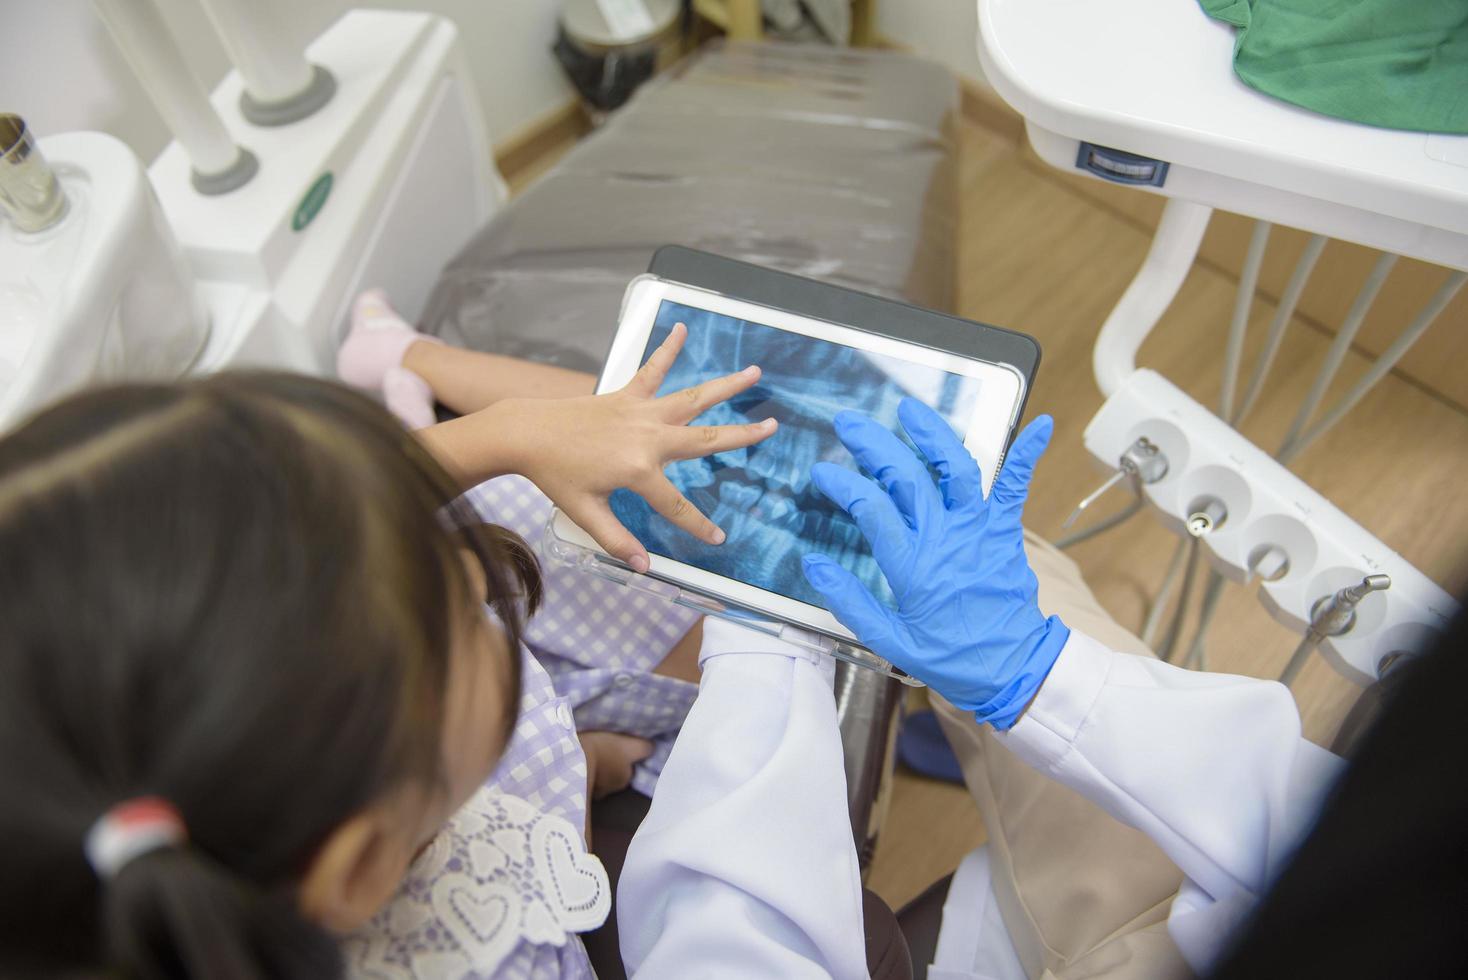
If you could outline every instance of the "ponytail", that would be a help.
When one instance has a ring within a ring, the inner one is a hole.
[[[443,511],[459,490],[442,467],[377,404],[319,379],[271,374],[222,374],[174,385],[131,385],[76,394],[0,438],[0,924],[0,977],[110,971],[126,978],[322,978],[343,972],[334,937],[304,920],[298,902],[299,878],[335,827],[402,788],[439,785],[450,660],[474,587],[460,547],[467,544],[485,568],[484,595],[505,628],[508,680],[500,687],[508,729],[520,691],[518,644],[523,619],[542,594],[533,552],[508,532],[445,526]],[[100,810],[137,792],[156,794],[188,819],[187,834],[122,860],[97,859],[87,844]]]
[[[202,978],[213,980],[316,980],[339,977],[342,970],[337,944],[324,930],[307,922],[299,912],[292,890],[267,891],[231,873],[197,849],[186,846],[155,849],[132,860],[111,879],[99,883],[105,963],[128,980],[176,980]]]

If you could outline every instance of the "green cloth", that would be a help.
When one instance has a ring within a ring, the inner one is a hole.
[[[1257,90],[1311,110],[1352,121],[1390,128],[1468,135],[1468,0],[1197,0],[1208,15],[1238,27],[1233,66],[1240,79]]]

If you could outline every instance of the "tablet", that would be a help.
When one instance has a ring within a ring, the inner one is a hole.
[[[757,364],[763,371],[758,385],[701,415],[693,424],[716,425],[778,419],[777,433],[757,446],[671,464],[665,473],[681,493],[728,534],[724,545],[707,545],[669,524],[632,491],[620,490],[611,497],[612,512],[649,550],[651,576],[792,625],[843,639],[855,639],[824,607],[802,573],[801,556],[820,551],[849,569],[881,600],[893,604],[890,589],[855,524],[813,486],[809,470],[820,459],[855,467],[831,423],[841,409],[861,411],[901,435],[896,410],[902,397],[915,397],[939,411],[979,461],[987,494],[1019,417],[1032,371],[974,356],[971,335],[946,346],[906,339],[891,329],[879,333],[647,275],[632,282],[597,392],[622,389],[678,322],[687,325],[688,339],[659,391],[663,395]],[[604,554],[570,519],[557,512],[552,531],[566,543]],[[942,317],[971,330],[982,325]]]

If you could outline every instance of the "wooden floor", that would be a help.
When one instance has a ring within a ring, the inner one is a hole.
[[[1145,257],[1156,206],[1119,197],[1136,191],[1100,193],[1042,164],[1010,138],[968,122],[962,125],[958,312],[968,317],[1031,333],[1043,344],[1044,356],[1030,410],[1056,419],[1055,440],[1035,476],[1026,523],[1044,536],[1059,537],[1060,522],[1099,479],[1080,443],[1083,429],[1102,402],[1091,371],[1091,352],[1097,330]],[[1468,485],[1468,414],[1397,375],[1390,375],[1340,425],[1299,457],[1295,472],[1436,581],[1458,595],[1468,583],[1468,506],[1458,489]],[[965,790],[900,770],[868,884],[897,908],[955,867],[962,856],[985,839],[977,813]],[[1222,350],[1236,290],[1235,279],[1215,265],[1200,262],[1141,353],[1138,363],[1158,370],[1205,405],[1215,405],[1220,387]],[[1071,551],[1105,607],[1132,630],[1139,630],[1177,540],[1146,515]],[[1270,619],[1249,588],[1229,585],[1206,644],[1210,669],[1266,677],[1276,676],[1299,638]],[[1280,353],[1268,392],[1242,428],[1257,444],[1272,449],[1283,435],[1331,338],[1316,326],[1296,320]],[[1316,657],[1294,686],[1308,738],[1328,745],[1357,690]],[[1248,370],[1274,308],[1263,300],[1254,306],[1245,363]],[[565,143],[510,178],[512,189],[521,189],[569,147]],[[1343,390],[1363,368],[1365,358],[1353,352],[1336,387]],[[1465,324],[1438,323],[1434,330],[1463,329]]]
[[[964,316],[1028,332],[1039,339],[1045,352],[1030,413],[1049,412],[1056,420],[1056,437],[1035,478],[1026,517],[1029,527],[1053,539],[1075,503],[1099,481],[1080,442],[1083,429],[1103,401],[1092,376],[1090,356],[1097,330],[1143,260],[1152,233],[1131,208],[1109,207],[1005,138],[975,125],[964,126],[958,310]],[[1396,375],[1390,375],[1338,427],[1298,457],[1296,472],[1413,564],[1457,595],[1468,582],[1468,506],[1459,489],[1468,483],[1468,415]],[[965,791],[902,771],[868,884],[896,908],[955,867],[961,856],[984,839],[976,812]],[[1216,404],[1221,382],[1221,359],[1237,284],[1229,275],[1200,263],[1140,354],[1139,365],[1156,369],[1208,407]],[[1177,539],[1145,515],[1071,550],[1104,606],[1126,625],[1138,631]],[[1299,638],[1271,620],[1249,587],[1228,586],[1206,645],[1210,669],[1275,677]],[[1266,449],[1278,445],[1330,341],[1323,331],[1299,321],[1292,325],[1265,397],[1242,427],[1245,434]],[[1295,684],[1308,738],[1328,744],[1357,690],[1316,657]],[[1245,370],[1263,339],[1274,306],[1260,301],[1253,310]],[[1336,389],[1344,389],[1366,364],[1354,352]],[[1468,327],[1438,322],[1434,330]]]

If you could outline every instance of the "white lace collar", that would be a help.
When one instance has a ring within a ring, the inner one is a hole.
[[[571,934],[595,928],[605,922],[612,901],[608,877],[599,859],[585,850],[580,831],[563,818],[541,812],[521,798],[485,787],[479,790],[413,864],[399,892],[365,929],[348,939],[343,949],[353,976],[400,980],[495,973],[522,943],[563,946]]]

